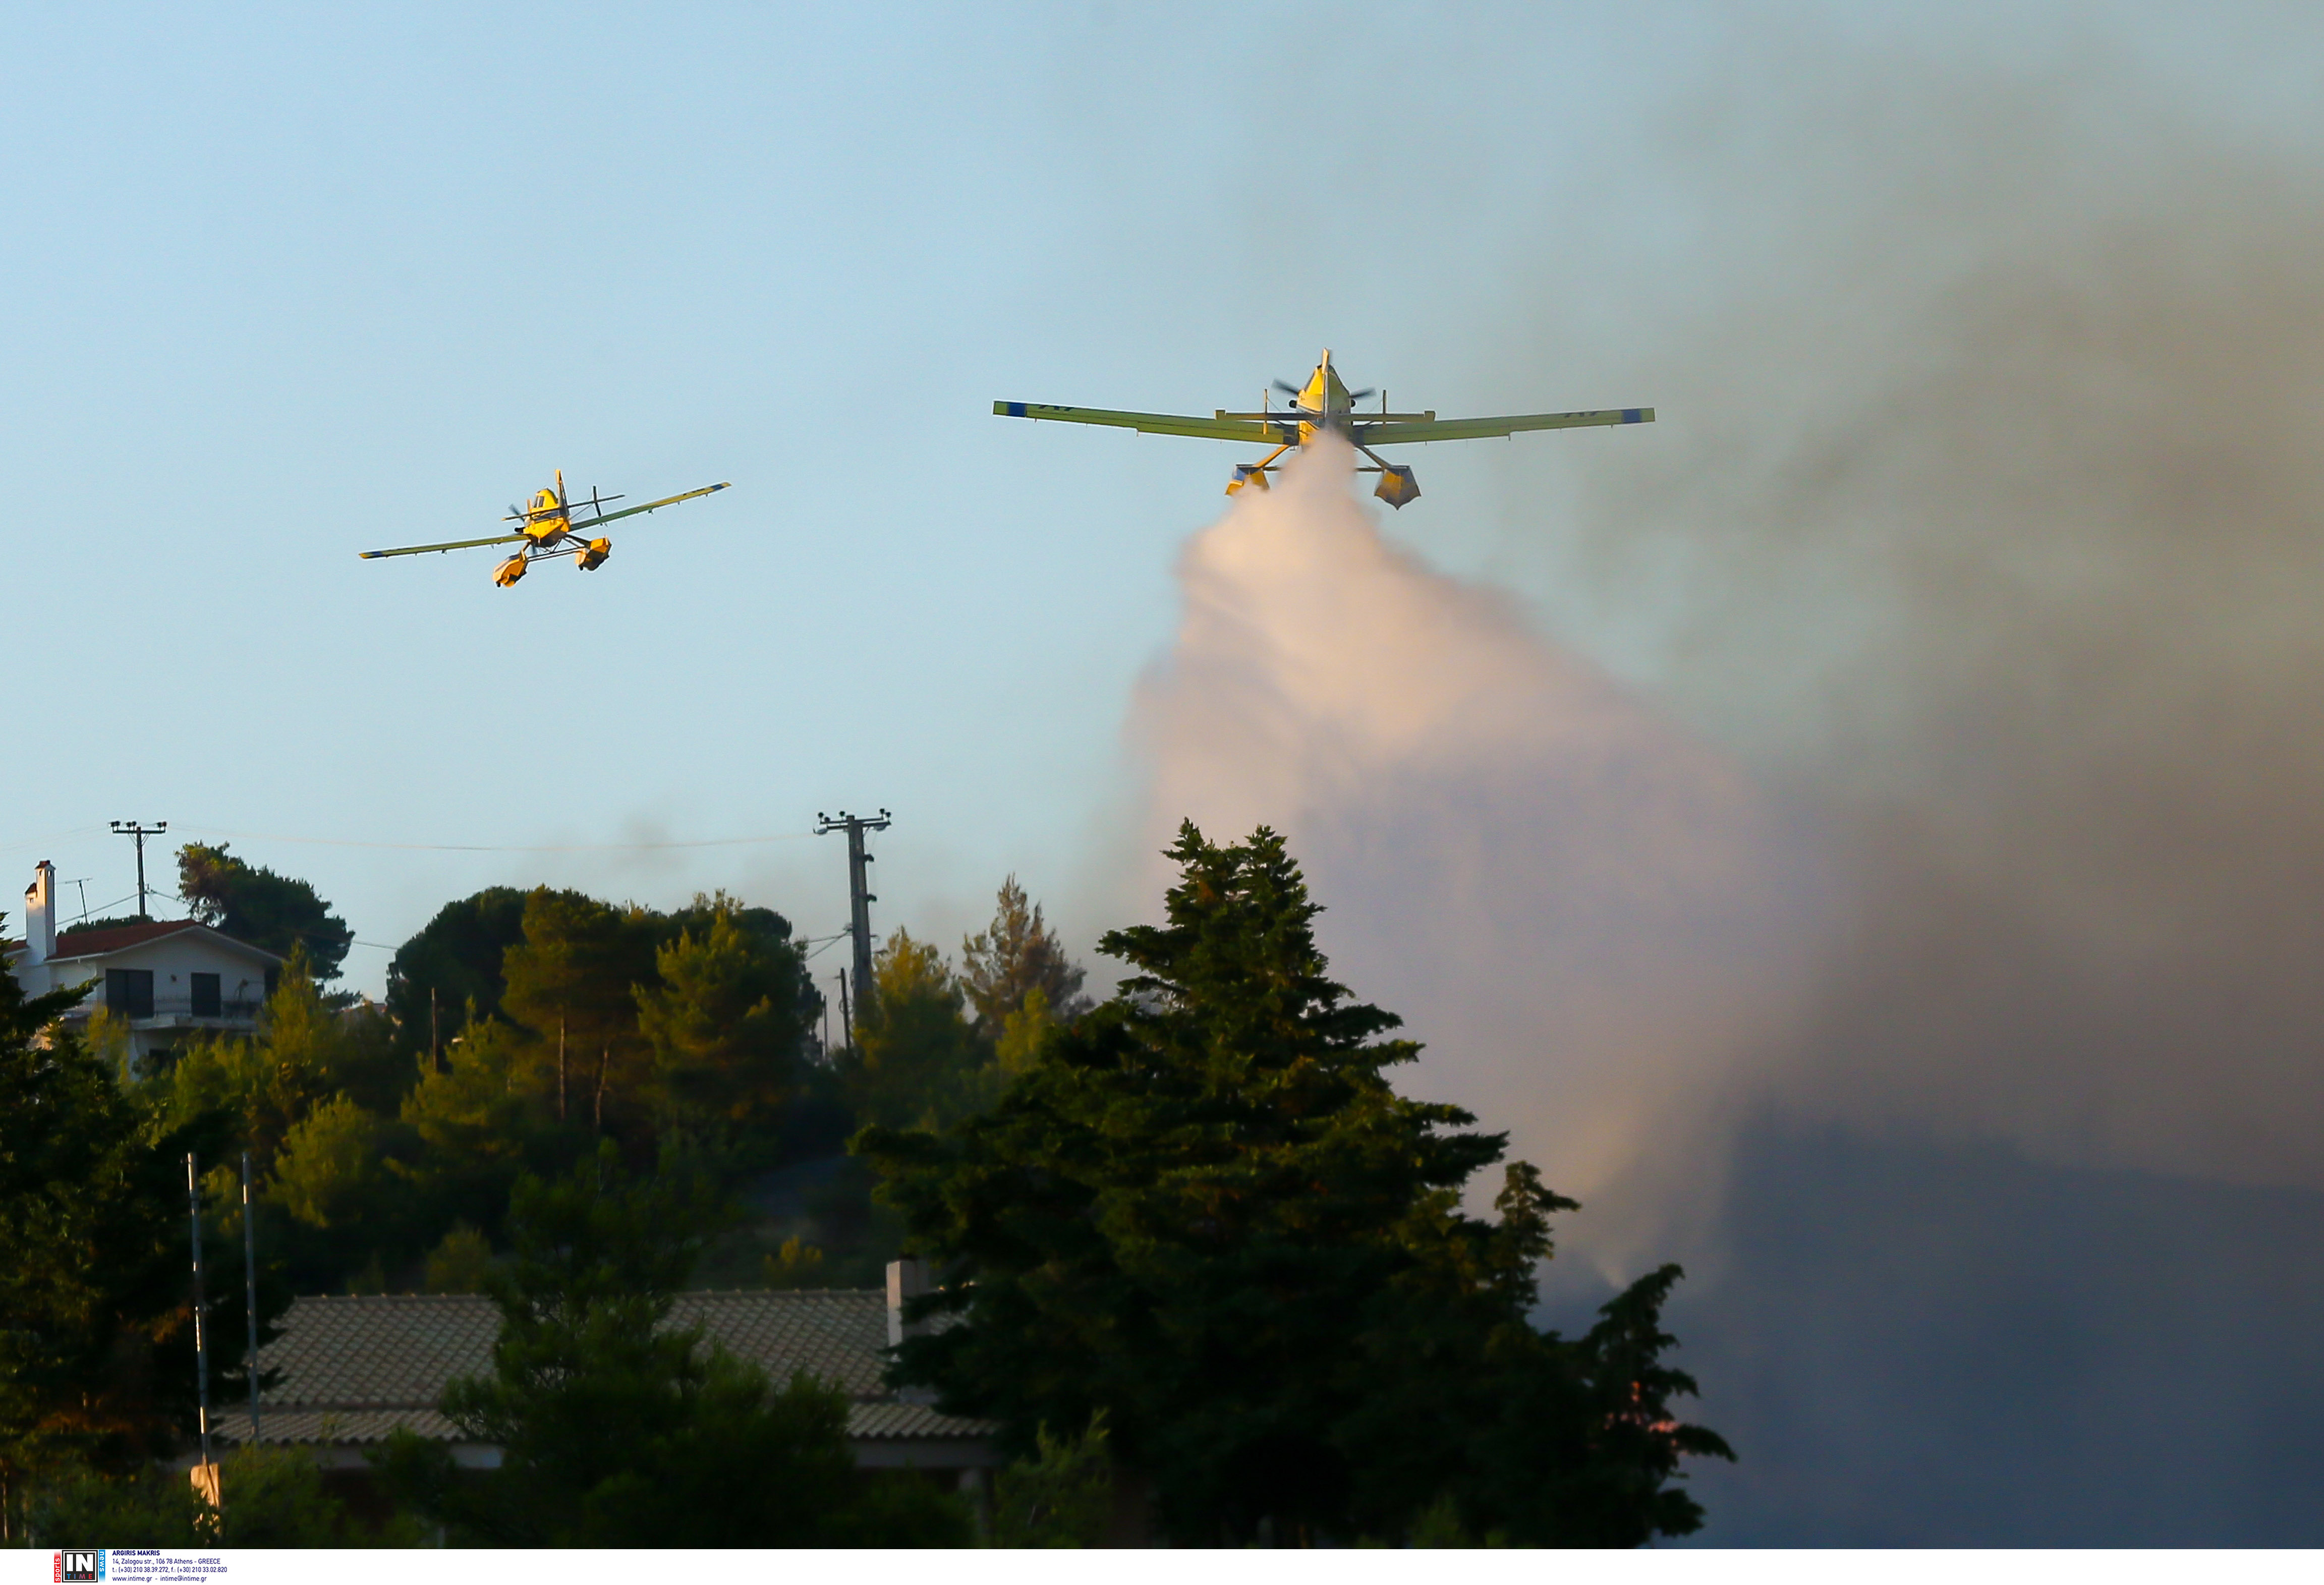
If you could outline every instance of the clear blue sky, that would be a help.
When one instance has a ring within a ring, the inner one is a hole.
[[[2232,115],[2305,115],[2271,17],[2215,27],[2188,11],[2117,25],[2076,11],[1921,25],[1862,11],[1583,8],[413,6],[15,8],[0,23],[0,281],[14,750],[0,867],[51,857],[100,904],[130,889],[129,844],[99,834],[109,817],[158,818],[316,882],[368,943],[400,942],[445,900],[487,883],[549,880],[662,905],[724,883],[821,933],[844,917],[835,843],[627,853],[493,854],[296,844],[289,837],[447,844],[596,843],[803,832],[818,807],[890,806],[879,917],[956,933],[1010,870],[1061,907],[1094,892],[1088,869],[1123,779],[1120,728],[1129,691],[1171,631],[1176,547],[1217,511],[1231,447],[996,420],[995,397],[1196,410],[1246,402],[1332,345],[1353,381],[1449,413],[1669,401],[1593,323],[1592,300],[1715,288],[1736,255],[1708,247],[1673,134],[1702,97],[1755,93],[1738,37],[1869,40],[1874,47],[2069,62],[2095,37],[2140,58],[2165,91]],[[732,479],[733,492],[623,528],[604,572],[545,567],[513,592],[490,585],[490,553],[365,564],[358,548],[492,531],[502,507],[563,465],[571,483],[645,495]],[[1422,463],[1428,498],[1395,531],[1460,571],[1503,569],[1538,610],[1556,602],[1511,542],[1557,531],[1483,456],[1439,448]],[[1622,666],[1621,611],[1572,636]],[[349,982],[376,991],[387,954],[355,954]]]

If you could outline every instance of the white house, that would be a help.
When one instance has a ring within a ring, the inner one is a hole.
[[[60,935],[56,929],[55,867],[44,859],[25,894],[25,939],[3,945],[7,968],[29,997],[86,983],[88,992],[65,1019],[69,1027],[82,1027],[96,1007],[104,1007],[126,1023],[134,1059],[172,1048],[194,1030],[252,1032],[283,959],[192,920],[156,921]]]

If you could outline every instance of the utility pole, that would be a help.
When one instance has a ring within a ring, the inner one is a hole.
[[[200,1198],[196,1154],[189,1152],[186,1158],[193,1267],[193,1315],[199,1413],[200,1455],[206,1481],[213,1478],[209,1412],[209,1381],[205,1321],[206,1302],[200,1210]]]
[[[847,833],[851,893],[850,932],[853,945],[853,1024],[861,1024],[872,1007],[874,985],[869,904],[879,899],[869,891],[866,867],[873,859],[865,850],[864,836],[866,832],[885,831],[892,822],[890,811],[882,807],[875,817],[857,817],[844,811],[835,818],[818,812],[817,835],[843,830]],[[851,1026],[848,1043],[853,1044]]]
[[[252,1167],[249,1151],[243,1151],[241,1157],[243,1218],[245,1267],[246,1364],[250,1405],[251,1429],[248,1446],[257,1447],[260,1436],[257,1304],[254,1248],[254,1203],[252,1192]]]
[[[135,841],[138,883],[138,913],[141,919],[148,917],[146,905],[147,888],[143,859],[143,845],[146,835],[166,833],[168,824],[164,821],[147,826],[139,822],[115,820],[110,823],[113,834],[132,834]]]

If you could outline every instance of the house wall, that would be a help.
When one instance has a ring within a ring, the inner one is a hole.
[[[208,931],[191,930],[151,942],[137,944],[96,958],[62,960],[26,967],[20,959],[14,971],[29,993],[37,994],[88,981],[88,992],[67,1016],[68,1025],[83,1024],[94,1009],[106,1005],[106,971],[113,969],[149,971],[152,975],[152,1016],[131,1020],[132,1055],[140,1057],[171,1047],[198,1030],[251,1031],[265,997],[268,963],[260,954],[241,950]],[[193,975],[197,973],[217,973],[222,1006],[217,1017],[194,1014]]]

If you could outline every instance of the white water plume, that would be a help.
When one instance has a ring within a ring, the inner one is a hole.
[[[1146,846],[1157,851],[1183,816],[1223,841],[1268,824],[1285,834],[1326,910],[1318,929],[1335,973],[1360,996],[1400,1013],[1428,1052],[1399,1082],[1410,1093],[1466,1104],[1568,1192],[1588,1197],[1677,1140],[1673,1123],[1720,1093],[1734,1065],[1799,1000],[1818,889],[1802,844],[1737,767],[1538,634],[1499,594],[1447,578],[1388,543],[1349,490],[1352,452],[1332,441],[1308,448],[1268,492],[1247,491],[1184,554],[1185,616],[1172,653],[1142,687],[1133,733],[1152,762]]]

